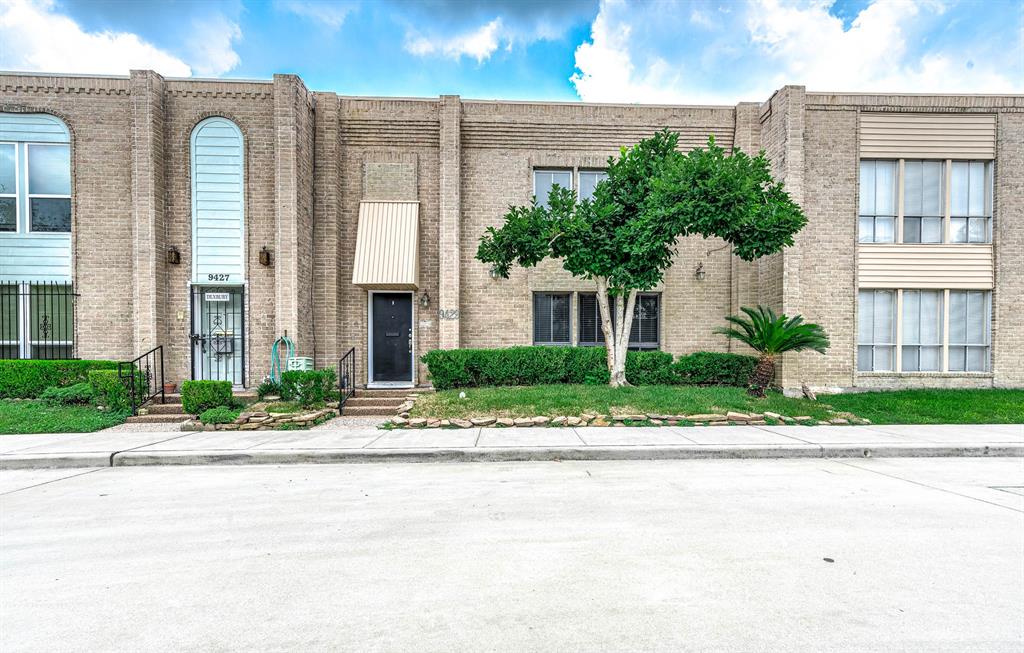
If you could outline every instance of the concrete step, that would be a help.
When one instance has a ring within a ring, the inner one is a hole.
[[[143,407],[150,414],[184,414],[183,405],[180,403],[168,403],[162,404],[158,403],[148,404]]]
[[[392,397],[403,398],[408,395],[428,393],[434,391],[432,387],[419,387],[415,388],[398,388],[366,389],[360,388],[356,390],[356,397],[366,397],[379,398]]]
[[[391,416],[395,415],[395,410],[393,407],[379,406],[350,406],[346,403],[342,411],[342,415],[347,416]]]
[[[129,423],[165,423],[170,424],[183,422],[192,416],[181,414],[146,414],[148,415],[129,416],[126,421]]]
[[[372,406],[389,407],[395,408],[405,402],[405,396],[387,397],[365,397],[358,394],[354,397],[350,398],[346,401],[345,405],[355,407],[355,406],[364,407]]]

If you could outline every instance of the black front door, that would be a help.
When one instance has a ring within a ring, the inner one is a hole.
[[[372,296],[372,321],[371,330],[372,352],[372,382],[412,382],[412,299],[409,293],[376,293]]]

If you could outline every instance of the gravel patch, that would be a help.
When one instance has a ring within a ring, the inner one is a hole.
[[[376,427],[391,418],[388,416],[340,416],[327,421],[311,428],[309,430],[314,431],[344,429],[345,428]]]
[[[105,433],[116,432],[173,432],[180,431],[180,424],[174,423],[124,423],[119,425],[101,430]]]

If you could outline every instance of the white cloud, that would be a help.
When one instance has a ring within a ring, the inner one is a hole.
[[[123,32],[86,32],[76,22],[65,16],[55,13],[53,0],[0,0],[0,69],[15,70],[78,73],[125,74],[130,69],[152,69],[169,76],[191,76],[191,67],[180,59],[142,40],[135,34]]]
[[[466,56],[473,58],[479,63],[489,58],[499,47],[503,39],[508,44],[511,40],[503,32],[503,24],[501,18],[496,18],[476,29],[450,37],[428,37],[413,33],[408,35],[404,46],[405,50],[417,56],[426,56],[440,54],[448,58],[457,59]]]
[[[328,2],[312,0],[276,0],[274,4],[275,7],[321,24],[331,30],[338,30],[343,24],[347,16],[359,6],[357,2]]]
[[[233,48],[234,41],[241,39],[242,33],[239,26],[221,15],[216,15],[194,20],[191,33],[188,42],[189,58],[197,75],[204,76],[219,76],[231,70],[240,63],[240,58]]]
[[[927,0],[917,3],[874,0],[844,29],[843,21],[829,12],[833,0],[749,0],[743,4],[722,5],[718,13],[724,37],[708,32],[709,13],[689,10],[689,22],[670,20],[674,9],[663,2],[650,6],[626,4],[621,0],[605,0],[592,24],[591,40],[578,46],[575,55],[577,72],[570,78],[580,98],[587,101],[718,103],[763,99],[783,84],[801,84],[819,91],[988,92],[1021,92],[1022,83],[1019,60],[1014,66],[1014,51],[1020,60],[1022,44],[1013,25],[1004,34],[990,32],[965,44],[964,30],[957,30],[958,43],[940,39],[951,19],[945,12],[949,9],[937,0]],[[675,10],[684,17],[689,6],[680,4]]]

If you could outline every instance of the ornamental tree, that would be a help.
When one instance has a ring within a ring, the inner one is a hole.
[[[595,281],[611,387],[626,386],[625,361],[637,292],[656,288],[677,255],[677,239],[692,235],[721,238],[731,244],[733,253],[746,261],[777,252],[793,243],[793,235],[807,223],[804,215],[779,183],[772,178],[764,151],[752,158],[736,148],[728,152],[709,139],[707,147],[684,153],[677,151],[679,134],[663,130],[608,159],[608,178],[597,185],[593,198],[580,200],[572,190],[553,186],[546,207],[538,204],[535,197],[529,206],[510,206],[501,228],[489,227],[480,240],[476,259],[492,265],[493,272],[507,279],[513,264],[530,268],[546,258],[558,259],[573,276]],[[617,297],[612,317],[610,297]]]

